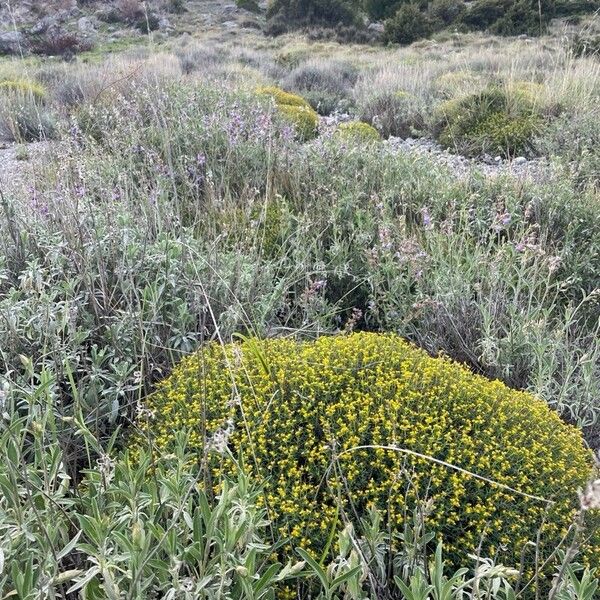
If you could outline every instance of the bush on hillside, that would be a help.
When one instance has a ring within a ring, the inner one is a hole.
[[[541,35],[545,31],[547,24],[552,17],[552,3],[547,0],[545,0],[538,4],[538,0],[518,0],[515,2],[511,2],[507,11],[490,28],[490,32],[502,35],[518,35],[522,34],[531,35]]]
[[[505,15],[511,3],[511,0],[478,0],[470,4],[462,17],[463,23],[472,29],[479,30],[484,30],[488,28]]]
[[[237,7],[254,13],[260,13],[260,7],[256,0],[236,0]]]
[[[66,58],[70,58],[79,53],[91,50],[94,45],[92,40],[82,38],[73,33],[64,31],[51,31],[35,37],[29,41],[32,53],[44,56],[58,56]]]
[[[461,0],[433,0],[428,7],[428,13],[436,28],[441,28],[449,26],[460,20],[465,10],[465,2]]]
[[[148,438],[162,455],[171,451],[178,430],[189,432],[189,444],[201,456],[211,456],[214,481],[232,467],[223,451],[226,445],[235,456],[242,450],[252,474],[265,484],[267,503],[279,534],[321,553],[342,509],[361,517],[375,504],[388,515],[391,528],[400,528],[411,506],[430,497],[434,504],[427,525],[445,538],[451,557],[458,561],[461,553],[481,551],[507,564],[518,564],[522,557],[532,567],[536,550],[530,543],[539,535],[539,559],[549,558],[571,522],[577,502],[576,492],[592,475],[592,455],[584,446],[579,430],[562,422],[541,399],[476,375],[449,360],[431,358],[396,335],[360,334],[322,338],[304,343],[288,339],[260,341],[252,339],[224,346],[211,343],[183,361],[148,401],[149,420],[140,423],[140,445]],[[393,446],[438,459],[514,489],[503,488],[413,455],[364,445]]]
[[[441,144],[462,154],[472,156],[486,153],[499,154],[510,157],[519,154],[533,153],[533,140],[540,127],[541,119],[536,107],[527,94],[515,89],[511,91],[499,88],[489,88],[468,96],[446,101],[438,109],[434,129]]]
[[[365,0],[365,9],[369,17],[375,20],[382,20],[394,15],[403,3],[407,2],[409,0]]]
[[[333,27],[340,24],[345,25],[356,25],[360,23],[359,14],[359,3],[355,0],[274,0],[267,9],[267,34],[278,35],[294,29],[314,25],[326,27]]]
[[[538,35],[544,32],[550,20],[556,16],[556,3],[552,0],[516,0],[478,0],[468,4],[460,20],[470,28],[476,30],[487,30],[500,35],[517,35],[521,34]],[[590,12],[592,12],[590,2]]]
[[[385,24],[384,37],[387,42],[402,44],[409,44],[420,39],[425,38],[432,34],[434,30],[434,25],[428,15],[423,12],[415,5],[411,3],[407,3],[402,5],[393,17],[386,20]]]

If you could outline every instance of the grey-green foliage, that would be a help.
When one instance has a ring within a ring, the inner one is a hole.
[[[0,450],[4,458],[0,467],[0,594],[4,597],[16,596],[24,600],[80,597],[117,599],[164,598],[274,598],[274,587],[300,569],[295,565],[283,566],[269,559],[273,549],[266,512],[260,502],[260,491],[240,469],[236,478],[221,481],[217,497],[205,480],[205,470],[186,451],[186,439],[182,435],[174,455],[153,457],[149,448],[134,459],[126,455],[114,460],[114,449],[103,450],[79,417],[71,425],[85,441],[86,451],[98,457],[95,466],[85,472],[85,480],[76,486],[67,473],[57,435],[48,375],[41,373],[42,385],[28,398],[24,416],[10,400],[12,393],[4,391],[5,405],[0,430]]]
[[[320,562],[303,549],[296,549],[321,590],[316,597],[320,600],[365,600],[369,599],[388,600],[469,600],[485,598],[489,600],[514,600],[522,596],[535,580],[535,576],[526,583],[518,571],[483,557],[472,556],[465,560],[465,564],[472,563],[472,567],[462,567],[452,573],[444,559],[442,541],[432,547],[433,534],[426,532],[426,505],[415,510],[411,519],[406,520],[404,530],[395,543],[381,526],[381,517],[374,508],[360,524],[357,531],[350,521],[339,533],[337,543],[337,554],[330,563]],[[575,563],[569,563],[556,575],[550,595],[561,600],[591,600],[598,588],[595,572]]]

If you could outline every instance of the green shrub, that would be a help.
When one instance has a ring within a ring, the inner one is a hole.
[[[432,34],[434,30],[433,24],[430,18],[415,5],[411,3],[407,3],[402,5],[395,15],[385,21],[384,39],[388,42],[402,44],[409,44],[420,39],[425,38]]]
[[[310,104],[305,99],[298,95],[286,91],[274,86],[267,86],[265,87],[260,87],[256,90],[258,95],[271,97],[278,106],[293,106],[310,109]]]
[[[359,10],[359,2],[355,0],[273,0],[267,10],[267,32],[271,34],[276,35],[295,29],[313,25],[325,27],[332,27],[339,24],[348,25],[358,25],[360,21],[358,14]]]
[[[395,14],[399,8],[406,0],[365,0],[365,8],[368,15],[373,19],[378,20],[382,20]]]
[[[273,99],[281,116],[294,127],[299,138],[304,141],[314,138],[316,136],[318,127],[318,115],[306,100],[300,96],[285,91],[274,86],[257,88],[257,93],[262,96],[267,96]]]
[[[428,14],[437,27],[440,28],[446,27],[460,20],[465,10],[465,2],[461,0],[433,0],[428,7]]]
[[[342,123],[336,129],[335,133],[339,138],[357,143],[368,143],[378,141],[382,138],[377,130],[377,129],[366,123],[358,121]]]
[[[318,123],[318,115],[312,108],[298,107],[300,106],[280,105],[278,109],[283,118],[293,126],[299,139],[305,141],[312,139],[317,135]]]
[[[553,0],[478,0],[468,4],[461,18],[462,22],[472,29],[479,30],[487,29],[494,33],[502,35],[517,35],[521,34],[538,35],[545,31],[548,23],[556,14],[557,3]],[[589,12],[593,12],[592,3],[589,3]]]
[[[469,5],[462,18],[463,22],[472,29],[480,30],[484,30],[488,28],[505,15],[511,4],[511,0],[478,0]]]
[[[355,334],[302,343],[287,339],[260,341],[253,339],[225,346],[210,344],[183,361],[147,402],[152,418],[141,423],[140,445],[149,437],[160,453],[169,452],[179,429],[189,432],[189,443],[202,457],[211,449],[222,450],[226,444],[234,454],[243,449],[252,474],[265,482],[267,503],[280,534],[320,552],[339,518],[339,506],[355,516],[364,516],[373,504],[386,511],[392,528],[400,528],[411,505],[430,497],[434,505],[427,525],[445,538],[446,547],[456,561],[463,552],[494,554],[506,564],[518,564],[521,556],[531,567],[536,551],[528,544],[539,536],[539,559],[547,559],[569,527],[577,502],[577,490],[592,476],[592,458],[577,429],[562,422],[543,401],[527,393],[511,390],[498,381],[489,381],[448,360],[432,358],[395,335]],[[216,454],[211,466],[215,481],[231,467],[224,454]],[[425,454],[501,484],[496,485],[422,458]],[[421,458],[381,447],[403,448],[420,454]],[[545,499],[525,497],[524,493]]]
[[[481,92],[442,103],[437,112],[435,129],[440,143],[465,155],[476,155],[484,153],[496,153],[506,156],[513,156],[517,154],[532,153],[534,138],[540,128],[541,118],[527,90],[513,89],[487,88]]]

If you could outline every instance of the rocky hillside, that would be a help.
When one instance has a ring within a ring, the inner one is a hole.
[[[16,3],[3,3],[0,7],[0,55],[26,55],[31,53],[45,55],[69,55],[103,45],[152,33],[159,38],[186,33],[192,34],[201,30],[214,27],[225,29],[260,29],[264,4],[260,4],[260,12],[240,8],[236,2],[209,0],[115,0],[109,2],[92,0],[23,0]]]

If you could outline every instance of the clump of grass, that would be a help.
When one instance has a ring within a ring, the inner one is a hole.
[[[422,106],[418,98],[407,92],[401,90],[395,92],[377,93],[367,99],[360,109],[359,114],[361,119],[376,128],[385,139],[391,136],[404,138],[422,134],[425,124],[425,120],[422,110]]]
[[[351,104],[351,91],[358,78],[358,69],[349,63],[339,61],[313,60],[302,64],[291,71],[284,79],[285,86],[299,93],[309,101],[313,108],[321,114],[330,114],[339,109],[349,108]]]
[[[56,131],[56,124],[46,105],[46,90],[38,83],[23,79],[12,79],[0,81],[0,137],[8,141],[27,142],[54,137]]]

